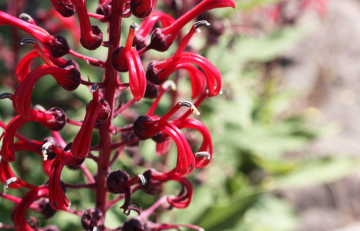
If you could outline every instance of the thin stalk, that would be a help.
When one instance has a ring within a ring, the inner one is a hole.
[[[96,186],[96,209],[100,210],[105,216],[106,210],[107,198],[108,198],[106,186],[106,178],[109,172],[110,165],[111,145],[111,134],[110,129],[112,125],[112,121],[114,110],[114,101],[115,93],[117,89],[116,87],[118,82],[118,75],[116,71],[112,66],[111,59],[112,54],[115,49],[119,47],[120,41],[121,29],[122,21],[121,12],[123,1],[112,1],[112,9],[109,24],[109,41],[111,42],[111,46],[109,47],[107,60],[105,64],[105,74],[103,91],[103,95],[104,99],[108,102],[111,108],[111,113],[109,119],[104,123],[100,126],[99,133],[100,140],[99,144],[100,146],[98,164],[98,172]]]

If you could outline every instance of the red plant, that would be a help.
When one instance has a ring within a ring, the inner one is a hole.
[[[51,0],[55,9],[39,15],[39,21],[48,27],[52,28],[51,33],[55,33],[64,28],[77,38],[82,46],[90,51],[102,46],[108,47],[107,61],[101,61],[78,53],[70,48],[65,38],[53,35],[36,24],[36,20],[25,14],[20,15],[20,19],[0,11],[0,25],[11,25],[31,35],[34,39],[24,38],[20,44],[29,44],[34,48],[19,61],[15,73],[19,85],[13,93],[1,93],[0,98],[12,100],[14,111],[18,114],[7,125],[0,121],[0,125],[4,130],[0,137],[1,145],[0,179],[4,186],[4,191],[0,196],[16,204],[11,216],[15,226],[3,225],[3,228],[19,230],[58,230],[55,226],[39,228],[34,217],[27,221],[26,214],[29,209],[44,214],[45,218],[50,218],[58,209],[81,216],[82,227],[86,230],[164,230],[184,227],[203,230],[195,225],[180,225],[160,224],[149,221],[148,217],[162,204],[167,203],[172,207],[183,209],[190,204],[193,193],[192,184],[185,176],[197,168],[202,168],[209,164],[213,154],[213,146],[209,130],[199,121],[188,117],[193,113],[199,115],[197,108],[207,97],[213,97],[220,93],[222,84],[221,73],[205,58],[195,53],[183,52],[193,35],[202,26],[209,26],[209,22],[201,21],[194,23],[189,32],[183,37],[180,33],[183,27],[202,13],[211,9],[225,7],[235,7],[233,0],[204,0],[197,4],[188,12],[175,21],[170,15],[155,11],[157,0],[100,0],[95,14],[87,11],[85,0]],[[85,117],[82,122],[77,122],[67,117],[62,109],[54,107],[47,111],[40,107],[31,108],[31,99],[33,88],[38,79],[50,74],[65,91],[73,91],[81,84],[89,87],[94,99],[87,104]],[[110,172],[110,168],[125,147],[137,146],[145,139],[151,139],[157,143],[156,152],[158,156],[167,154],[173,139],[178,150],[176,166],[171,170],[159,170],[151,169],[132,177],[122,169]],[[172,81],[168,80],[171,74],[181,68],[188,72],[192,86],[192,98],[197,100],[193,103],[186,101],[178,102],[163,116],[153,114],[160,100],[171,85],[172,90],[177,91],[176,87]],[[44,173],[49,176],[48,181],[41,185],[32,185],[18,178],[13,172],[9,163],[17,160],[16,151],[31,151],[42,157]],[[177,196],[164,196],[144,212],[138,203],[131,201],[132,194],[139,190],[149,194],[158,194],[164,184],[170,181],[181,183],[181,193]],[[116,127],[113,123],[113,119],[136,102],[144,98],[154,99],[146,115],[142,115],[125,127]],[[83,212],[71,210],[71,203],[66,196],[66,190],[85,189],[94,189],[96,206]],[[127,216],[133,209],[139,216],[130,219],[116,229],[108,229],[104,223],[106,211],[123,198],[124,202],[121,207]],[[60,58],[67,54],[86,61],[91,65],[104,70],[103,82],[94,83],[83,79],[76,61]],[[51,131],[53,136],[40,141],[31,140],[17,133],[18,127],[30,121],[35,121]],[[166,51],[177,40],[179,44],[176,52],[164,61],[152,60],[145,69],[141,58],[146,56],[148,50]],[[61,182],[62,169],[66,166],[71,169],[81,169],[87,179],[86,184],[71,185]],[[184,128],[198,130],[204,138],[200,147],[194,154],[182,132]],[[120,46],[122,20],[132,15],[139,18],[145,18],[141,25],[134,24],[130,26],[125,46]],[[62,130],[66,125],[81,126],[73,141],[66,142],[57,131]],[[108,41],[103,42],[103,34],[97,26],[91,25],[90,17],[108,25]],[[98,170],[94,178],[84,164],[85,158],[91,158],[98,164]],[[7,188],[28,188],[28,191],[22,199],[7,194]],[[123,105],[116,100],[120,94],[129,88],[134,98]],[[100,140],[98,145],[91,147],[92,131],[98,128]],[[39,57],[46,63],[31,70],[30,65],[33,59]],[[118,72],[129,72],[129,83],[121,83]],[[113,135],[122,132],[122,142],[112,143]],[[78,16],[80,27],[72,26],[74,14]],[[108,200],[108,193],[119,194],[114,200]],[[188,111],[179,116],[180,107],[189,107]],[[154,28],[159,21],[163,28]],[[56,18],[58,23],[50,22],[51,18]]]

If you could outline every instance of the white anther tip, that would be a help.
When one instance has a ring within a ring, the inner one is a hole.
[[[168,80],[164,82],[162,86],[163,89],[167,89],[167,88],[171,87],[172,90],[175,91],[177,90],[177,87],[174,81],[170,80]]]
[[[140,180],[142,185],[146,185],[147,183],[147,181],[145,177],[143,176],[145,175],[139,174],[138,176]]]

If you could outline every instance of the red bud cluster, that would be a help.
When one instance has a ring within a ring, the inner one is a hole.
[[[184,227],[198,230],[202,229],[193,225],[173,225],[150,222],[148,218],[158,207],[166,203],[171,207],[182,209],[190,204],[193,194],[193,186],[185,176],[197,168],[202,168],[209,164],[213,154],[213,147],[210,132],[200,121],[189,117],[192,113],[199,115],[197,108],[206,98],[216,96],[221,92],[222,80],[220,72],[206,58],[194,53],[184,52],[191,39],[201,26],[211,26],[207,21],[195,22],[188,33],[183,36],[183,27],[206,11],[216,8],[235,7],[233,0],[204,0],[199,3],[193,2],[193,8],[178,19],[156,10],[157,0],[99,0],[95,14],[88,11],[85,0],[51,0],[54,9],[48,12],[43,12],[33,19],[24,13],[20,19],[0,11],[0,25],[10,25],[27,33],[32,39],[25,38],[20,43],[32,45],[32,50],[23,57],[16,66],[15,76],[20,85],[11,93],[0,93],[0,99],[12,101],[14,110],[17,114],[7,125],[0,121],[0,125],[4,130],[0,137],[1,147],[0,178],[5,190],[0,196],[16,204],[11,216],[14,223],[13,230],[58,230],[54,225],[39,229],[35,217],[29,222],[26,215],[28,210],[43,214],[45,219],[50,218],[59,210],[78,215],[85,230],[109,230],[104,222],[107,210],[120,200],[124,199],[121,207],[127,216],[132,211],[138,212],[137,216],[127,221],[115,230],[133,231],[178,229]],[[65,92],[75,91],[79,85],[87,86],[92,98],[82,110],[86,114],[80,122],[67,117],[63,110],[52,105],[52,109],[47,110],[40,106],[31,106],[37,103],[31,98],[36,83],[41,77],[51,75]],[[140,164],[147,167],[152,166],[142,174],[134,174],[135,168],[128,172],[121,170],[110,171],[115,164],[118,156],[124,149],[135,149],[146,139],[156,141],[156,156],[167,155],[173,140],[177,149],[177,163],[170,169],[155,169],[158,165],[152,163]],[[40,185],[33,185],[24,181],[14,174],[9,163],[17,160],[16,151],[28,151],[36,153],[42,160],[42,167],[49,180]],[[132,200],[132,196],[137,190],[154,196],[161,193],[163,186],[171,180],[181,185],[180,193],[176,196],[166,195],[143,212],[139,203]],[[77,38],[76,43],[91,51],[103,46],[108,49],[107,60],[103,61],[80,54],[70,48],[65,38],[51,33],[56,33],[64,28]],[[71,210],[71,203],[66,194],[66,190],[89,189],[95,192],[95,208],[84,208],[84,210]],[[195,101],[177,101],[178,90],[174,82],[170,80],[171,74],[181,69],[187,71],[192,87],[192,96],[188,98]],[[45,137],[39,141],[29,139],[19,134],[19,127],[30,121],[38,122],[53,134],[49,137]],[[81,70],[75,61],[62,58],[65,54],[77,59],[84,60],[92,67],[102,69],[104,73],[102,82],[92,82],[83,78]],[[178,47],[173,55],[164,60],[152,60],[145,69],[143,60],[150,57],[147,53],[150,49],[165,51],[176,43]],[[72,185],[61,181],[61,174],[64,167],[77,171],[82,171],[85,178],[85,183]],[[126,42],[121,46],[120,40],[122,20],[132,15],[144,19],[140,26],[134,23],[129,28]],[[165,115],[155,115],[160,100],[170,89],[175,92],[172,106]],[[194,152],[181,129],[192,129],[198,131],[202,136],[200,147]],[[136,104],[144,98],[151,99],[152,103],[145,115],[134,113],[130,116],[123,112]],[[78,132],[73,140],[64,140],[59,132],[68,126],[79,126]],[[7,189],[23,188],[28,188],[27,194],[20,198],[7,194]],[[107,42],[99,27],[90,23],[90,17],[107,24]],[[128,123],[125,127],[117,127],[112,120],[122,112]],[[88,157],[97,163],[98,168],[96,173],[90,173],[84,162]],[[49,32],[36,24],[46,25],[51,18],[55,18],[59,21]],[[123,105],[118,99],[121,93],[130,91],[133,98]],[[98,130],[100,139],[98,144],[93,145],[92,135],[94,130]],[[39,58],[45,63],[33,69],[31,63],[35,58]],[[127,72],[130,81],[123,83],[119,76]],[[71,26],[77,17],[81,26]],[[118,195],[112,200],[108,200],[109,193]],[[182,107],[189,108],[184,113],[179,112]],[[115,136],[120,132],[122,136]]]

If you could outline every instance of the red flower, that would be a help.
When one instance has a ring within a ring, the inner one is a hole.
[[[47,111],[41,111],[30,109],[29,117],[25,118],[17,116],[11,121],[9,123],[4,130],[3,134],[1,135],[0,139],[3,139],[1,151],[1,155],[7,162],[11,162],[15,160],[14,137],[17,129],[22,125],[30,121],[34,121],[38,122],[49,129],[56,131],[61,130],[65,126],[66,122],[66,116],[62,110],[58,108],[52,108]]]
[[[195,159],[190,147],[184,136],[179,129],[174,124],[167,121],[171,116],[183,106],[189,107],[195,112],[193,113],[199,114],[197,110],[192,103],[188,102],[179,102],[165,115],[161,118],[155,120],[148,116],[140,116],[134,123],[133,129],[136,136],[141,140],[145,140],[153,137],[161,132],[165,133],[173,139],[177,146],[178,150],[177,164],[176,168],[179,175],[184,175],[190,173],[194,169],[195,165]]]
[[[174,22],[174,23],[167,27],[162,29],[157,28],[152,32],[151,37],[151,41],[149,45],[148,45],[146,49],[152,49],[160,51],[166,51],[170,46],[173,42],[182,28],[190,21],[198,16],[205,11],[210,10],[215,8],[230,7],[235,8],[235,4],[234,4],[233,0],[204,0],[197,5]]]
[[[33,36],[42,43],[42,44],[49,52],[53,56],[57,58],[69,53],[69,47],[66,40],[61,36],[54,36],[50,35],[47,31],[33,24],[29,23],[17,18],[5,13],[6,12],[0,12],[0,25],[10,25],[18,28]]]
[[[31,39],[24,39],[21,43],[28,43],[32,44],[38,53],[47,64],[36,68],[27,75],[24,80],[20,75],[19,79],[21,83],[14,93],[14,97],[12,98],[15,111],[23,117],[28,117],[29,115],[31,97],[34,86],[38,79],[48,74],[52,75],[60,86],[66,90],[70,91],[74,90],[79,86],[80,82],[80,73],[72,65],[64,69],[58,67],[52,62],[35,42]]]
[[[16,231],[33,231],[34,229],[29,226],[26,221],[26,213],[27,211],[30,207],[32,203],[41,198],[49,196],[48,195],[48,189],[44,187],[38,187],[35,189],[30,191],[23,197],[21,201],[14,209],[12,215],[12,219],[14,223]]]
[[[113,67],[120,72],[124,72],[129,71],[129,78],[130,88],[135,100],[139,101],[143,97],[145,93],[146,87],[146,79],[144,71],[141,60],[137,51],[132,45],[133,43],[135,31],[140,27],[135,23],[130,26],[129,33],[126,43],[125,47],[120,47],[115,50],[114,51],[111,58]]]
[[[86,114],[80,130],[76,136],[73,143],[71,150],[73,156],[80,159],[84,158],[88,153],[90,149],[92,132],[95,125],[95,123],[100,124],[106,121],[110,114],[110,107],[108,103],[104,100],[99,97],[99,89],[97,84],[94,84],[92,90],[93,88],[93,99],[87,106]]]
[[[162,62],[154,61],[150,62],[147,68],[146,75],[147,79],[154,84],[161,84],[169,78],[170,74],[179,69],[183,68],[189,71],[190,74],[195,68],[189,67],[190,63],[200,66],[205,73],[207,84],[210,92],[210,96],[215,96],[219,94],[221,89],[222,84],[222,80],[220,72],[207,60],[203,57],[199,55],[191,53],[182,53],[193,35],[200,26],[209,25],[206,21],[200,21],[195,23],[189,32],[182,40],[177,50],[173,56],[166,60]],[[201,94],[204,89],[203,82],[198,79],[204,76],[198,73],[200,72],[196,72],[190,75],[194,85],[192,87],[194,93],[192,94],[197,96]]]

